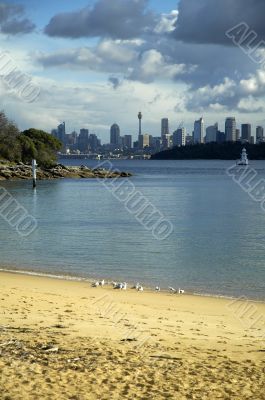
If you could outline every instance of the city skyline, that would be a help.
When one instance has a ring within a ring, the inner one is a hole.
[[[118,133],[114,133],[115,136],[131,136],[133,140],[137,140],[140,135],[150,135],[154,137],[161,137],[162,141],[164,136],[171,135],[171,136],[179,129],[185,129],[185,135],[191,136],[195,133],[195,143],[204,143],[205,139],[206,142],[215,141],[210,139],[214,136],[214,131],[222,132],[230,139],[226,141],[235,141],[242,137],[244,139],[248,141],[252,135],[256,138],[256,131],[260,127],[258,135],[263,136],[263,133],[265,125],[257,124],[239,122],[234,116],[226,116],[223,121],[216,121],[212,125],[205,120],[205,118],[201,117],[193,122],[191,129],[188,129],[184,122],[174,124],[170,122],[169,118],[165,117],[161,118],[157,123],[160,129],[157,135],[154,132],[148,131],[144,128],[144,114],[140,111],[137,116],[137,122],[135,118],[135,128],[134,132],[129,132],[125,129],[122,129],[119,123],[115,121],[108,128],[108,134],[105,140],[100,137],[93,129],[85,128],[78,128],[71,131],[71,128],[66,129],[66,122],[64,121],[56,127],[58,128],[64,124],[65,133],[70,134],[74,133],[78,134],[77,131],[86,130],[91,134],[96,134],[103,143],[118,144],[117,139],[113,140],[111,138],[111,131],[113,127],[116,132],[118,129]],[[242,129],[249,129],[249,134],[246,138],[242,133]],[[196,126],[199,126],[199,132],[200,140],[197,139]],[[230,126],[226,127],[232,119],[232,128],[233,133],[230,133]],[[52,133],[57,128],[53,128],[50,133]],[[207,130],[209,139],[207,141]],[[141,114],[141,118],[139,118],[139,114]],[[240,133],[237,135],[237,130]]]
[[[137,116],[138,122],[138,136],[122,132],[118,124],[114,123],[110,126],[109,133],[109,141],[103,143],[95,133],[91,133],[88,128],[80,128],[79,134],[75,131],[67,133],[65,121],[56,128],[51,130],[51,134],[62,142],[61,152],[69,154],[88,154],[96,156],[112,156],[115,154],[118,158],[120,155],[129,157],[148,156],[175,147],[212,143],[239,142],[243,145],[247,143],[252,144],[265,143],[264,132],[263,126],[257,126],[253,130],[251,124],[244,124],[236,121],[235,117],[226,117],[224,124],[225,128],[224,131],[220,130],[218,121],[214,125],[206,126],[203,117],[194,121],[194,128],[192,132],[188,132],[182,121],[178,127],[170,130],[169,125],[169,119],[165,117],[160,120],[160,136],[155,136],[150,133],[145,133],[142,129],[142,124],[143,116],[142,112],[138,112]]]
[[[224,0],[221,7],[213,7],[211,0],[201,0],[199,8],[195,0],[167,0],[162,3],[157,0],[92,0],[77,0],[74,4],[49,0],[43,4],[30,0],[10,0],[4,4],[3,17],[0,22],[1,49],[8,52],[18,69],[29,76],[40,88],[40,96],[30,106],[1,80],[1,108],[5,110],[9,118],[16,120],[21,130],[33,127],[49,131],[65,120],[71,132],[79,125],[96,133],[105,143],[108,139],[109,126],[116,120],[122,130],[130,134],[135,132],[135,114],[141,110],[144,116],[143,130],[159,137],[160,131],[157,116],[166,116],[176,127],[183,119],[188,131],[192,129],[195,120],[203,116],[211,126],[217,121],[224,121],[228,114],[234,115],[237,121],[265,126],[265,73],[263,67],[224,34],[243,21],[257,34],[257,44],[263,37],[264,29],[259,17],[265,10],[265,5],[255,0],[249,13],[249,3],[245,0],[234,0],[233,8],[229,8],[229,0]],[[230,10],[228,19],[225,11],[226,7]],[[205,29],[200,22],[203,17]]]

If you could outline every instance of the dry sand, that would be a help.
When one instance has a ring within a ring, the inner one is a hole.
[[[114,290],[109,287],[92,288],[88,282],[77,282],[0,272],[0,398],[13,400],[20,399],[115,399],[241,399],[265,399],[264,387],[265,381],[265,304],[216,298],[159,293]]]

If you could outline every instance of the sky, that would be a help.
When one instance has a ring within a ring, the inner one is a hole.
[[[206,127],[217,122],[222,130],[226,116],[236,116],[238,128],[243,123],[251,123],[254,131],[256,125],[265,125],[265,25],[262,18],[265,13],[265,0],[75,0],[48,0],[41,2],[34,0],[11,0],[0,3],[0,107],[23,130],[32,127],[49,131],[65,120],[67,133],[86,127],[101,138],[103,142],[109,142],[109,128],[114,122],[120,125],[122,135],[131,133],[136,139],[138,126],[137,115],[140,110],[143,115],[143,132],[160,136],[160,118],[169,118],[170,129],[172,133],[182,122],[191,134],[194,120],[203,116]],[[25,98],[22,85],[15,87],[13,77],[3,61],[11,59],[12,70],[28,78],[23,80],[40,91],[34,99]]]

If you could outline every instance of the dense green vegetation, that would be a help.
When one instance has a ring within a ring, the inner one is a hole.
[[[256,145],[250,144],[242,144],[238,142],[235,143],[231,142],[227,142],[220,144],[214,143],[193,145],[187,146],[177,147],[164,151],[158,153],[152,156],[152,159],[166,160],[193,159],[213,159],[234,160],[239,159],[241,154],[242,148],[245,147],[247,151],[249,159],[265,159],[265,143],[260,144]]]
[[[37,161],[38,165],[45,167],[49,167],[55,164],[56,160],[56,153],[61,147],[61,143],[51,135],[41,130],[31,129],[25,131],[21,133],[13,122],[9,121],[4,112],[0,112],[0,158],[5,161],[30,163],[34,157]]]

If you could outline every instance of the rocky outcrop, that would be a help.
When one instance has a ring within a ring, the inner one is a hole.
[[[100,168],[96,169],[92,169],[85,166],[68,167],[58,163],[55,167],[47,169],[38,167],[37,172],[37,179],[40,180],[50,179],[71,178],[77,178],[75,179],[84,178],[121,178],[133,176],[131,173],[115,171],[111,171],[104,169]],[[32,179],[32,169],[30,165],[26,165],[22,163],[16,165],[0,164],[0,180],[21,180]]]

